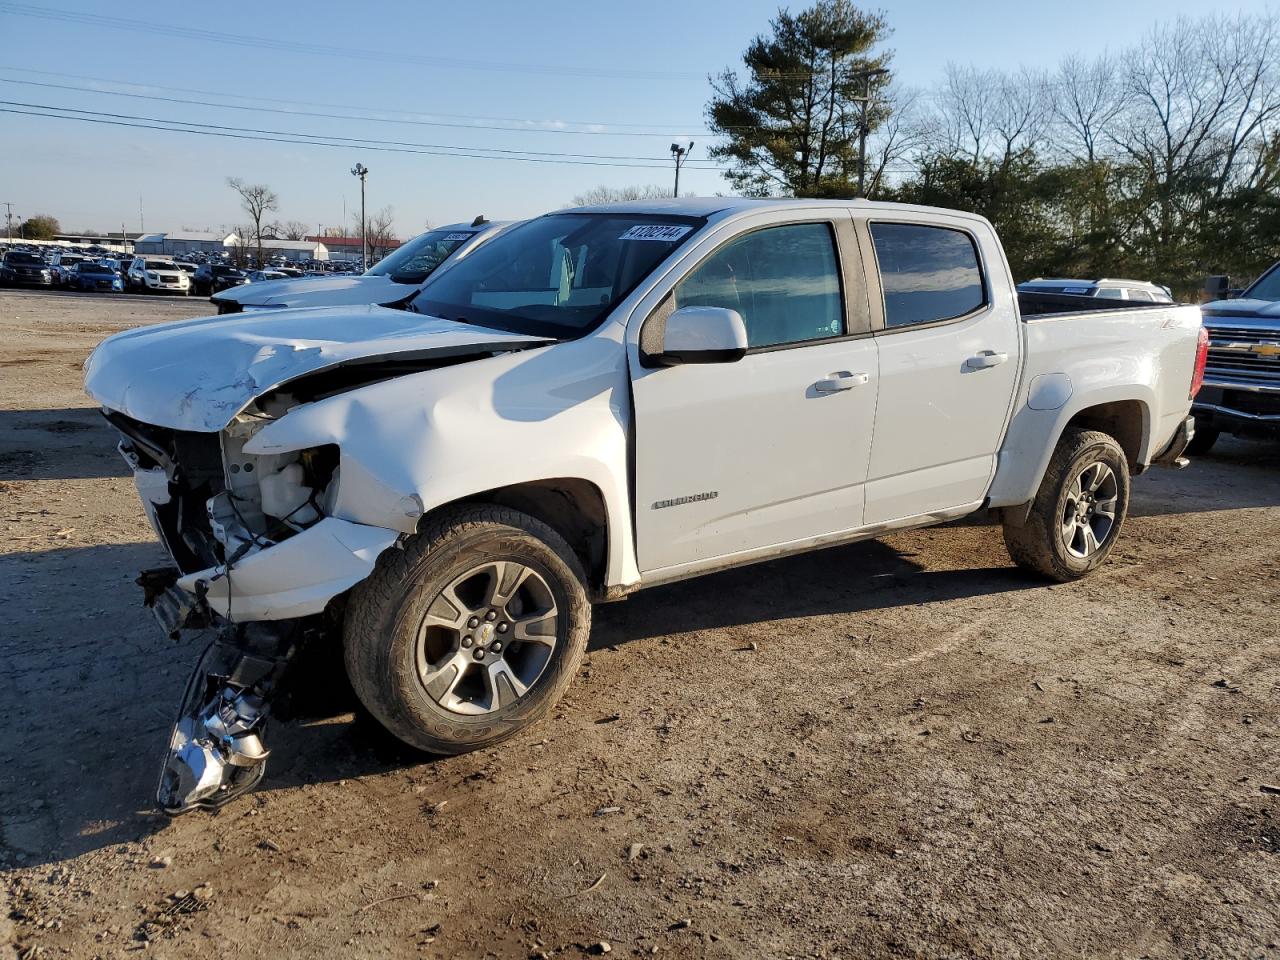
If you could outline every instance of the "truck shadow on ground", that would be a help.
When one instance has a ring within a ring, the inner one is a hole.
[[[91,479],[128,476],[128,469],[116,449],[118,435],[106,422],[96,408],[88,407],[0,410],[0,480],[36,480]]]

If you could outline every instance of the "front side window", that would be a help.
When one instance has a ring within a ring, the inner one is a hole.
[[[1271,301],[1280,301],[1280,264],[1276,264],[1243,293],[1243,298]]]
[[[706,222],[701,218],[619,212],[615,213],[568,213],[543,216],[503,232],[431,279],[409,306],[419,312],[517,333],[555,337],[575,337],[592,330],[654,269]]]
[[[765,228],[735,239],[713,253],[675,287],[675,307],[712,306],[736,310],[743,318],[751,348],[783,345],[830,338],[843,334],[844,321],[838,262],[832,229],[827,223],[806,223]]]
[[[395,282],[413,284],[421,283],[461,245],[475,235],[474,231],[456,230],[434,230],[423,234],[398,248],[365,273],[370,276],[388,275]]]
[[[886,328],[894,328],[943,321],[962,317],[982,307],[986,301],[981,269],[976,248],[969,234],[955,229],[914,224],[881,222],[869,224],[883,288]]]

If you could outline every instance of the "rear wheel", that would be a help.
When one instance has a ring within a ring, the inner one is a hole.
[[[1193,456],[1201,456],[1207,454],[1212,448],[1220,437],[1220,430],[1207,426],[1197,426],[1194,434],[1186,449],[1186,453]]]
[[[471,505],[445,511],[399,549],[385,553],[373,575],[354,589],[345,619],[345,654],[348,673],[358,697],[378,720],[404,742],[428,752],[452,754],[486,747],[514,735],[546,714],[572,681],[586,646],[591,616],[580,563],[570,546],[552,528],[525,514],[497,506]]]
[[[1081,578],[1100,566],[1114,546],[1127,515],[1130,482],[1127,459],[1116,441],[1105,433],[1072,428],[1064,433],[1054,453],[1028,515],[1021,525],[1006,522],[1003,536],[1012,559],[1020,566],[1062,583]]]

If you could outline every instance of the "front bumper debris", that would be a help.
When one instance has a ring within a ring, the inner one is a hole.
[[[270,702],[278,692],[288,666],[298,648],[300,633],[295,624],[257,624],[237,625],[218,620],[215,634],[189,679],[170,738],[157,789],[157,806],[172,817],[199,808],[216,809],[254,788],[263,778],[269,753],[264,741]]]

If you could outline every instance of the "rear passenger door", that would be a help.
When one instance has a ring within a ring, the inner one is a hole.
[[[962,218],[944,219],[930,223],[874,219],[859,225],[874,251],[880,290],[873,300],[881,315],[872,317],[879,351],[880,388],[866,490],[865,523],[878,524],[981,502],[986,494],[1017,383],[1020,343],[1019,321],[1001,251],[991,229]]]

